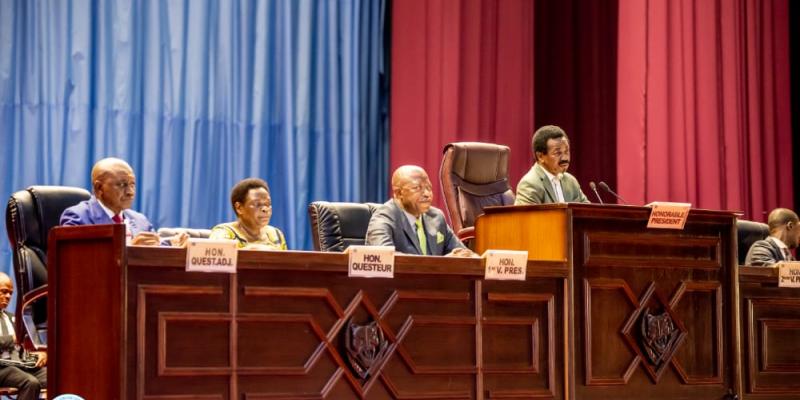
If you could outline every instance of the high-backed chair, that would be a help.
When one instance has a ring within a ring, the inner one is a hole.
[[[157,230],[159,237],[164,238],[175,236],[183,232],[188,234],[189,238],[209,238],[211,231],[210,229],[184,228],[176,227],[162,227]]]
[[[474,223],[484,207],[500,205],[514,205],[514,195],[508,179],[508,161],[511,150],[506,146],[488,143],[468,142],[455,142],[447,145],[444,149],[444,154],[440,171],[440,179],[446,207],[450,217],[453,230],[462,241],[474,238]]]
[[[315,251],[341,252],[351,245],[363,245],[371,215],[381,205],[374,203],[353,203],[316,201],[309,204],[308,209]]]
[[[90,193],[82,188],[56,186],[32,186],[24,190],[13,193],[8,202],[6,213],[6,226],[9,240],[12,249],[17,289],[16,329],[18,342],[29,348],[40,349],[46,347],[46,329],[47,311],[46,307],[47,257],[48,234],[51,228],[59,225],[60,216],[65,209],[91,197]]]
[[[747,254],[752,244],[759,240],[764,239],[769,236],[769,228],[767,224],[746,220],[737,220],[736,224],[737,228],[738,260],[739,265],[744,265]]]

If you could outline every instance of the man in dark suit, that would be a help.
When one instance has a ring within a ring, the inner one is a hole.
[[[431,206],[433,196],[431,183],[426,172],[419,166],[402,166],[395,171],[392,177],[393,198],[388,201],[373,214],[370,220],[366,236],[366,245],[394,246],[397,252],[408,254],[425,255],[441,255],[471,257],[475,254],[464,246],[449,227],[441,210]]]
[[[540,127],[532,136],[532,148],[536,163],[520,181],[517,187],[515,205],[554,203],[575,202],[589,203],[588,198],[584,195],[576,178],[572,175],[566,172],[570,162],[570,149],[568,137],[560,127],[552,125]]]
[[[121,223],[125,224],[129,244],[136,245],[158,245],[162,242],[147,217],[142,214],[129,209],[135,197],[136,187],[136,179],[132,169],[125,161],[117,158],[107,158],[97,162],[93,167],[92,172],[93,197],[67,209],[61,215],[60,224],[66,226]],[[188,237],[187,233],[181,233],[163,244],[179,246],[183,245]]]
[[[783,261],[794,261],[791,250],[797,248],[800,243],[800,228],[797,214],[791,210],[784,208],[777,208],[770,212],[768,219],[768,223],[770,234],[767,238],[756,242],[750,247],[745,260],[745,265],[752,266],[771,266],[776,263]]]
[[[36,358],[36,365],[31,368],[23,368],[0,362],[0,387],[12,387],[18,389],[17,400],[33,400],[38,399],[42,388],[46,387],[46,368],[47,356],[46,352],[31,352]],[[19,353],[15,345],[15,335],[13,319],[13,314],[6,310],[14,291],[13,284],[9,276],[4,273],[0,272],[0,346],[1,358],[9,363],[20,362]]]

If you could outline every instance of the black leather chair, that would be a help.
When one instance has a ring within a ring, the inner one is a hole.
[[[18,342],[29,348],[38,349],[46,348],[46,326],[47,314],[46,303],[47,277],[46,258],[49,230],[53,227],[58,226],[61,214],[67,208],[91,197],[90,193],[82,188],[56,186],[32,186],[27,189],[16,192],[9,199],[6,212],[6,226],[13,257],[17,287],[16,329]]]
[[[209,229],[183,228],[177,227],[164,227],[157,230],[159,237],[164,238],[171,237],[177,235],[182,232],[188,233],[189,238],[207,238],[210,236],[211,230]]]
[[[736,226],[737,226],[738,263],[738,265],[744,265],[747,254],[752,244],[759,240],[763,239],[769,236],[769,228],[767,224],[746,220],[737,220]]]
[[[440,173],[440,179],[446,207],[449,214],[453,230],[462,241],[474,238],[474,223],[484,207],[502,205],[514,205],[514,195],[508,179],[508,161],[511,150],[506,146],[488,143],[470,142],[457,142],[449,144],[445,147]]]
[[[375,203],[350,203],[317,201],[309,204],[308,208],[315,251],[341,252],[351,245],[363,245],[371,216],[380,205]]]

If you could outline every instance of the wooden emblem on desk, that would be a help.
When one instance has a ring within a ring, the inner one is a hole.
[[[659,315],[654,315],[646,308],[641,318],[641,345],[650,362],[657,367],[659,367],[668,361],[679,336],[680,331],[676,328],[669,313],[665,312]]]
[[[346,330],[345,344],[347,355],[347,359],[352,369],[360,378],[365,380],[372,375],[373,369],[379,365],[386,354],[388,346],[388,342],[385,338],[382,330],[376,321],[363,325],[354,324],[351,320]]]

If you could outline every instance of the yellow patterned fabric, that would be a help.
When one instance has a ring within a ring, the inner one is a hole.
[[[286,242],[283,234],[279,229],[269,225],[265,226],[262,230],[262,235],[265,239],[261,241],[254,242],[250,242],[245,239],[245,234],[235,227],[239,223],[235,222],[230,222],[217,225],[212,230],[210,237],[212,239],[217,239],[236,240],[238,243],[238,248],[260,249],[273,250],[287,250]]]

